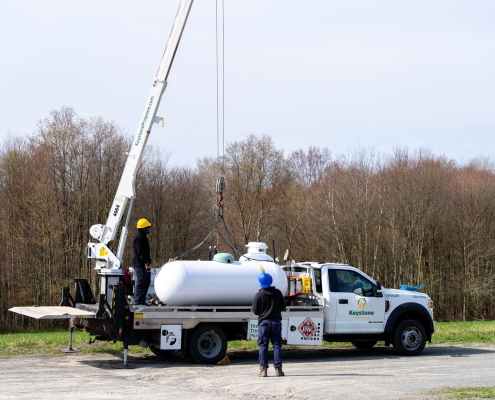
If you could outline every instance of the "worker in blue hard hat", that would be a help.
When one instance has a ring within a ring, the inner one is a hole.
[[[132,264],[136,277],[136,281],[134,297],[134,306],[150,305],[146,302],[146,296],[150,285],[151,277],[151,264],[150,247],[148,237],[152,224],[146,219],[142,218],[137,223],[137,231],[133,241],[133,246],[134,254]]]
[[[282,369],[282,317],[281,312],[286,309],[286,303],[281,291],[273,286],[272,287],[273,280],[272,276],[266,272],[262,272],[258,278],[259,284],[261,288],[255,295],[252,306],[252,312],[258,316],[258,336],[260,369],[257,376],[263,377],[267,377],[268,361],[268,350],[269,342],[271,342],[274,350],[274,362],[275,374],[277,377],[284,376]]]

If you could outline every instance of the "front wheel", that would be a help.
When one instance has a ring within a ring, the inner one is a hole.
[[[227,348],[227,339],[225,333],[216,325],[209,324],[207,325],[199,326],[194,331],[189,340],[188,346],[189,354],[194,361],[205,364],[215,364],[219,361],[224,358]]]
[[[406,320],[399,323],[395,329],[393,335],[393,346],[395,351],[399,354],[407,356],[419,355],[423,350],[426,344],[426,332],[422,324],[414,320]]]

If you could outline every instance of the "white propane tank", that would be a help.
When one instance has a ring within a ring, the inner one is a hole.
[[[265,253],[268,247],[265,243],[261,242],[250,242],[246,245],[247,249],[247,253],[239,258],[239,261],[247,261],[248,259],[262,261],[273,261],[273,258],[269,255]]]
[[[175,306],[240,305],[251,305],[254,297],[260,288],[258,278],[263,269],[273,277],[273,286],[281,290],[284,296],[287,292],[287,280],[284,272],[279,265],[273,262],[259,261],[235,261],[231,263],[224,263],[216,261],[171,261],[161,267],[154,281],[154,288],[159,300],[168,306]]]

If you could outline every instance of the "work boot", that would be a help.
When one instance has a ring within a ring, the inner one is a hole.
[[[278,367],[280,368],[275,368],[275,376],[277,377],[281,377],[285,375],[283,371],[282,372],[282,367]]]
[[[261,377],[267,377],[267,368],[265,367],[261,367],[260,365],[260,371],[259,369],[258,376]]]

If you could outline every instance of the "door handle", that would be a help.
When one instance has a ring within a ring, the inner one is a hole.
[[[338,303],[341,304],[348,304],[348,299],[339,299]]]

